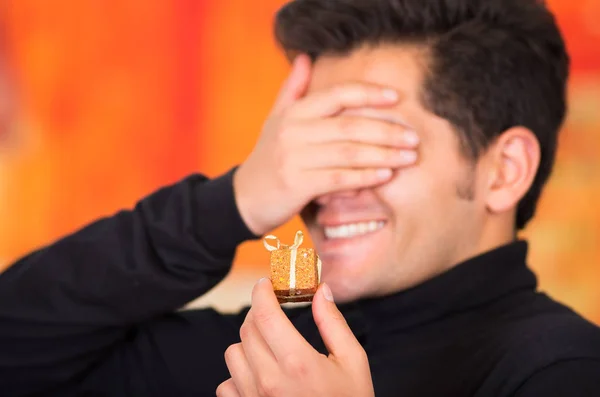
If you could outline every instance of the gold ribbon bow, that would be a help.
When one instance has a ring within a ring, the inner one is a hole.
[[[274,251],[283,248],[287,248],[291,250],[296,249],[302,244],[303,240],[303,235],[302,231],[298,231],[295,236],[294,244],[290,246],[283,244],[281,244],[280,240],[276,236],[272,235],[265,236],[263,240],[263,244],[268,251]],[[275,245],[269,244],[268,240],[275,240]]]
[[[265,247],[269,252],[274,251],[281,249],[288,249],[291,251],[290,256],[290,278],[289,276],[290,284],[289,288],[290,290],[290,295],[295,294],[296,280],[296,266],[297,250],[303,241],[303,235],[302,231],[297,231],[295,236],[294,243],[290,246],[281,243],[279,239],[273,235],[264,236],[263,243]],[[268,240],[275,240],[275,245],[269,244]]]

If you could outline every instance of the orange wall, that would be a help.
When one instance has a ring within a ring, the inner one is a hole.
[[[223,0],[124,0],[119,2],[63,0],[6,0],[4,9],[23,93],[19,132],[0,151],[0,257],[5,263],[96,218],[133,204],[140,196],[196,170],[215,176],[242,160],[252,147],[287,67],[271,39],[271,19],[283,0]],[[600,324],[600,155],[600,29],[596,23],[600,13],[600,2],[581,0],[555,0],[548,2],[557,13],[572,52],[574,73],[570,88],[571,111],[561,144],[555,178],[548,188],[536,221],[526,233],[533,243],[531,262],[541,277],[543,287]],[[259,243],[251,243],[241,249],[236,262],[242,266],[264,266],[266,255]],[[290,238],[300,222],[294,221],[277,232]]]

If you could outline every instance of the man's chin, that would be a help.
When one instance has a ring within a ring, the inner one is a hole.
[[[358,272],[352,272],[352,267],[344,267],[333,269],[331,268],[324,272],[322,276],[321,282],[325,282],[331,289],[336,303],[346,303],[364,298],[368,294],[365,283],[367,280],[364,275]]]
[[[332,284],[334,285],[329,284],[336,304],[344,304],[353,302],[369,297],[369,294],[362,290],[356,286],[340,285]]]

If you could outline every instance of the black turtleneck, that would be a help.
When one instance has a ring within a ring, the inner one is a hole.
[[[236,208],[231,183],[232,172],[220,178],[212,180],[196,175],[145,198],[133,209],[96,222],[78,232],[21,259],[0,276],[0,390],[2,396],[150,396],[212,396],[220,383],[229,377],[222,353],[229,345],[239,342],[239,329],[248,310],[229,316],[210,310],[177,311],[181,306],[208,291],[228,274],[237,244],[254,237],[243,223]],[[600,330],[566,307],[537,291],[536,278],[526,265],[527,242],[517,241],[463,262],[443,274],[395,295],[340,305],[340,309],[369,356],[376,397],[431,396],[550,396],[600,396]],[[285,309],[295,326],[318,351],[326,352],[308,307]]]

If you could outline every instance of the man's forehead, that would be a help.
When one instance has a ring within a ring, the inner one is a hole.
[[[332,86],[350,82],[366,82],[395,88],[401,96],[409,96],[418,90],[423,74],[423,64],[419,59],[421,53],[413,47],[405,47],[394,45],[382,46],[360,48],[348,54],[323,55],[314,62],[310,84],[309,91],[325,89]]]

